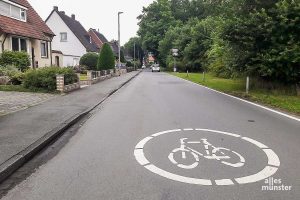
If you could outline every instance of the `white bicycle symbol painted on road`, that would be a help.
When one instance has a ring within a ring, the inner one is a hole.
[[[188,141],[187,142],[188,138],[183,138],[181,139],[180,140],[180,147],[175,149],[170,153],[168,157],[171,162],[181,168],[186,169],[193,169],[197,167],[199,163],[200,159],[200,157],[203,157],[210,160],[216,160],[221,162],[222,164],[230,166],[235,168],[244,166],[245,162],[245,160],[243,156],[242,156],[238,153],[229,149],[222,147],[216,147],[207,141],[207,139],[202,139],[199,141]],[[204,145],[205,149],[205,153],[201,153],[198,151],[186,145],[188,145],[189,144],[195,144]],[[191,155],[192,157],[192,164],[182,164],[187,162],[187,157]],[[177,158],[183,159],[181,163],[176,161],[175,159],[179,159]]]

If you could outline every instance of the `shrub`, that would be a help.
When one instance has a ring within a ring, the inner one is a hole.
[[[14,85],[20,85],[22,83],[24,75],[24,73],[23,73],[16,68],[17,67],[11,66],[7,66],[3,67],[0,67],[0,76],[8,77],[9,79],[9,83],[13,84]]]
[[[55,91],[56,89],[56,75],[59,74],[64,74],[65,78],[65,85],[71,84],[77,82],[78,78],[74,71],[70,68],[49,67],[45,67],[47,68],[41,68],[36,70],[32,69],[27,71],[24,76],[24,79],[23,84],[25,88],[28,88],[33,90],[44,89],[48,91]]]
[[[97,68],[98,70],[102,70],[113,69],[115,66],[115,58],[112,50],[109,44],[105,43],[102,47],[98,60]]]
[[[30,64],[30,59],[29,55],[25,52],[6,51],[5,51],[0,55],[0,65],[6,66],[8,65],[12,65],[16,66],[19,70],[24,71],[25,71],[29,68]]]
[[[80,65],[86,66],[88,70],[95,70],[97,69],[98,55],[97,53],[90,52],[85,54],[81,57],[80,61]]]

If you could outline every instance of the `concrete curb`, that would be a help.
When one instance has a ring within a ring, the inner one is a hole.
[[[12,173],[18,169],[28,161],[34,156],[40,152],[41,150],[47,146],[53,141],[58,138],[69,128],[76,123],[93,110],[102,103],[108,98],[141,73],[143,71],[139,71],[136,75],[132,77],[113,90],[100,101],[100,102],[84,111],[75,115],[61,124],[60,125],[49,132],[29,146],[0,165],[0,183],[7,179]]]

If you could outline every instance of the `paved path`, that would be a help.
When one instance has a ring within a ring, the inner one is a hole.
[[[57,95],[40,93],[36,93],[18,92],[6,92],[0,91],[0,116],[23,110],[27,108],[41,103],[51,99],[57,96],[59,95]]]
[[[300,123],[296,121],[224,95],[220,94],[169,75],[162,73],[144,72],[108,99],[96,110],[94,114],[78,131],[56,156],[40,167],[29,177],[9,192],[2,200],[51,200],[62,199],[66,200],[83,199],[88,200],[103,199],[174,200],[197,200],[202,199],[229,200],[296,200],[300,198],[299,160],[300,150]],[[270,185],[274,185],[278,187],[286,186],[290,190],[280,191],[262,191]]]
[[[36,141],[47,133],[60,126],[71,118],[82,112],[83,112],[97,104],[112,91],[134,76],[138,72],[132,72],[119,77],[112,78],[91,86],[73,92],[67,95],[59,96],[57,98],[53,98],[41,104],[34,106],[22,111],[13,113],[5,116],[0,116],[0,164],[6,161],[14,155],[15,155]]]

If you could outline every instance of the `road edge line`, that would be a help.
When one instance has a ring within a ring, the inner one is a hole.
[[[173,75],[172,76],[193,84],[207,89],[215,92],[235,99],[255,106],[263,109],[277,114],[294,120],[300,122],[300,118],[295,117],[285,113],[272,109],[262,105],[260,105],[256,103],[240,98],[223,92],[207,87],[193,82],[177,76]]]

